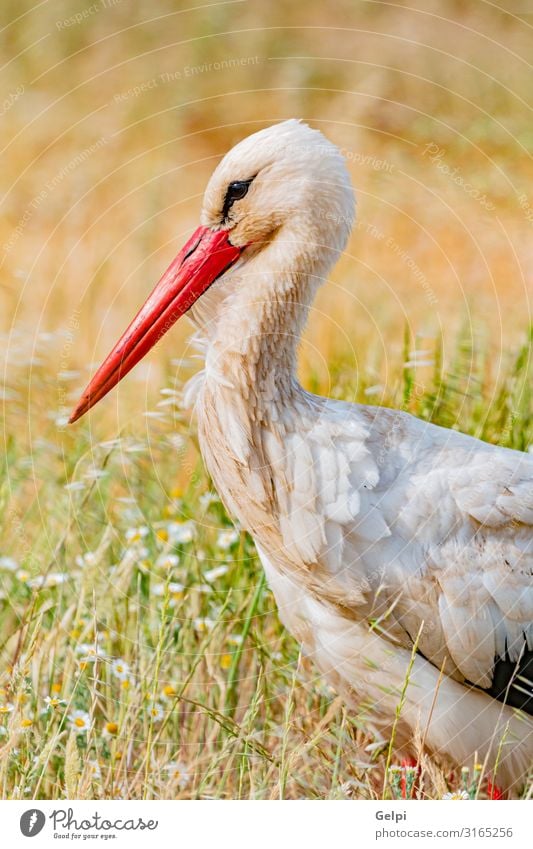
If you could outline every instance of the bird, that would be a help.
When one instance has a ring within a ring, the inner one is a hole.
[[[345,247],[355,219],[355,197],[344,158],[333,142],[301,120],[291,119],[263,128],[238,142],[219,162],[206,187],[199,226],[183,247],[83,393],[69,421],[74,422],[118,384],[185,312],[192,319],[205,364],[186,386],[186,402],[194,407],[203,461],[227,510],[252,537],[283,623],[350,708],[362,716],[378,743],[393,739],[398,751],[418,757],[420,751],[459,767],[480,761],[507,795],[521,792],[533,760],[533,456],[421,420],[403,410],[333,400],[308,392],[297,379],[298,345],[314,296]]]

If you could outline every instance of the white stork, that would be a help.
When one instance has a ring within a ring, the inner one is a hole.
[[[420,739],[427,750],[465,766],[481,760],[505,789],[517,792],[524,783],[533,759],[533,635],[533,457],[424,422],[402,411],[328,400],[303,390],[296,377],[297,346],[310,304],[348,238],[354,218],[354,196],[343,158],[321,133],[291,119],[245,138],[224,157],[207,184],[200,226],[180,252],[85,391],[70,421],[75,421],[110,390],[184,313],[190,309],[205,351],[205,370],[194,378],[187,394],[194,398],[203,460],[226,506],[253,537],[283,621],[318,666],[355,709],[364,706],[370,727],[382,738],[390,733],[398,710],[394,740],[407,752]]]

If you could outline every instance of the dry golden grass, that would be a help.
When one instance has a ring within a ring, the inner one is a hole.
[[[311,389],[354,400],[402,406],[435,421],[523,450],[532,442],[529,349],[532,213],[527,195],[533,173],[528,54],[532,16],[518,18],[484,2],[397,4],[339,1],[325,10],[323,4],[226,2],[188,11],[174,3],[101,2],[77,24],[64,21],[92,4],[59,2],[35,5],[11,1],[2,4],[2,110],[0,246],[0,308],[5,356],[1,502],[2,540],[0,570],[0,747],[0,777],[3,797],[366,798],[382,795],[386,755],[369,751],[364,716],[349,715],[281,627],[248,537],[218,538],[231,526],[219,503],[200,498],[210,491],[195,444],[193,426],[179,404],[180,381],[189,375],[186,322],[178,327],[83,425],[64,430],[61,419],[91,372],[197,221],[203,188],[213,166],[235,140],[265,124],[293,116],[305,118],[344,148],[359,197],[359,221],[345,255],[316,303],[302,348],[301,377]],[[418,792],[423,796],[440,796],[456,782],[427,760]],[[431,367],[403,368],[412,348],[430,350]],[[174,523],[193,521],[194,538],[184,543],[188,532]],[[221,565],[228,570],[209,581],[204,574]],[[66,701],[49,707],[45,697]],[[46,574],[45,587],[31,580]]]

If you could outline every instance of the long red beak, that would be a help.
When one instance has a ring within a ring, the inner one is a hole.
[[[75,422],[108,393],[147,353],[223,272],[237,261],[243,249],[230,244],[228,230],[213,231],[203,226],[198,228],[168,268],[132,322],[91,380],[68,422]]]

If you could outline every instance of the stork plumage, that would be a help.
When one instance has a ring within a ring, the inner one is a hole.
[[[345,245],[353,223],[354,198],[344,161],[336,147],[309,126],[291,119],[241,140],[222,160],[209,181],[203,203],[202,224],[165,273],[148,300],[88,386],[71,420],[76,420],[122,378],[183,313],[190,310],[205,352],[205,368],[188,386],[188,396],[195,405],[203,460],[227,508],[253,536],[283,621],[321,670],[356,709],[364,706],[369,724],[380,737],[389,734],[400,704],[394,739],[407,750],[420,738],[427,749],[467,766],[476,757],[496,771],[498,783],[515,791],[523,783],[533,760],[533,557],[533,456],[491,445],[389,408],[356,405],[317,397],[304,390],[296,378],[297,345],[313,296]]]

